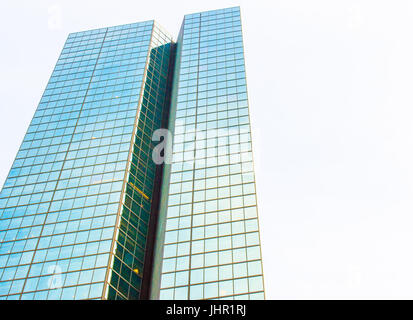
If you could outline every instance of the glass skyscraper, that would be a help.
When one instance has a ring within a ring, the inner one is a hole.
[[[264,299],[264,292],[257,211],[240,12],[237,7],[186,15],[176,42],[154,21],[143,22],[70,34],[66,42],[17,155],[0,195],[0,299]],[[154,162],[154,152],[160,142],[167,145],[160,155],[169,161],[162,164]],[[163,128],[169,129],[170,134],[158,138],[154,133]],[[168,146],[173,153],[168,157]]]

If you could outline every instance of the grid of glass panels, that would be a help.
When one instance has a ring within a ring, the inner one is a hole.
[[[116,221],[134,129],[139,100],[151,38],[153,21],[69,34],[67,40],[13,165],[0,196],[0,299],[101,299],[112,246]]]
[[[264,293],[252,152],[240,14],[239,7],[186,15],[178,42],[177,58],[179,65],[175,71],[176,98],[174,128],[173,162],[167,178],[170,182],[163,242],[162,265],[159,293],[159,299],[264,299]]]
[[[106,298],[111,299],[138,299],[140,295],[140,289],[142,280],[149,222],[151,211],[153,190],[155,185],[155,175],[156,165],[152,159],[152,150],[155,145],[152,141],[153,132],[161,127],[163,118],[167,113],[170,105],[166,105],[167,83],[171,50],[171,39],[155,22],[153,30],[141,106],[138,114],[137,125],[130,162],[128,164],[128,175],[125,187],[125,193],[122,199],[123,208],[118,225],[119,230],[115,247],[115,255],[111,264],[110,282]]]

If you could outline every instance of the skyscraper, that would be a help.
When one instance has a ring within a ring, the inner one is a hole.
[[[186,15],[176,42],[154,21],[150,21],[69,34],[67,40],[5,183],[0,196],[0,299],[264,299],[264,294],[249,117],[240,12],[237,7]]]

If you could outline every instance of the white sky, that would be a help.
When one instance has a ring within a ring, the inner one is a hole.
[[[266,291],[268,299],[339,298],[413,298],[413,125],[413,34],[413,3],[399,0],[387,1],[290,0],[280,1],[215,1],[90,1],[16,1],[0,1],[0,138],[0,186],[5,179],[69,32],[155,19],[176,37],[184,14],[239,5],[242,14],[250,105],[254,144]]]

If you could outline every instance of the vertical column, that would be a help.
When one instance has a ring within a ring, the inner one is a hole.
[[[240,15],[239,8],[230,8],[185,16],[181,45],[176,94],[176,112],[174,122],[174,157],[170,172],[167,204],[162,267],[159,298],[165,299],[264,299],[262,272],[251,141]]]

